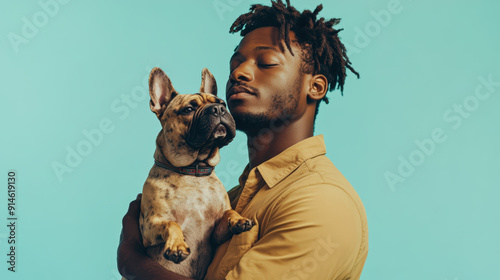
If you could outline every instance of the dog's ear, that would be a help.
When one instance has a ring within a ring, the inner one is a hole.
[[[202,81],[200,89],[201,94],[202,93],[210,93],[217,96],[217,88],[216,81],[214,77],[210,71],[206,68],[205,67],[202,71]]]
[[[152,69],[149,78],[150,105],[151,110],[160,118],[168,104],[174,97],[178,94],[173,87],[171,82],[167,75],[160,69],[160,68],[156,67]]]

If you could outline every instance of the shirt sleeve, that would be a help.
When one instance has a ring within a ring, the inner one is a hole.
[[[324,184],[299,188],[284,195],[270,210],[268,222],[264,225],[261,238],[243,256],[238,264],[227,274],[226,279],[237,279],[241,280],[256,279],[285,279],[289,280],[302,279],[346,279],[352,276],[352,270],[356,263],[360,249],[362,234],[362,224],[359,212],[354,202],[348,194],[339,187]],[[351,280],[358,279],[355,274]]]

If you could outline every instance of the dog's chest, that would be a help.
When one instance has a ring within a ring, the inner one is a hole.
[[[224,197],[226,192],[219,182],[201,180],[196,184],[186,184],[181,187],[175,187],[171,186],[165,190],[166,203],[169,207],[171,218],[178,223],[185,234],[188,235],[190,230],[199,231],[208,227],[212,227],[222,216],[224,211],[227,207]]]
[[[158,246],[149,248],[147,253],[166,268],[177,273],[199,279],[204,275],[213,255],[214,249],[209,237],[225,211],[230,209],[227,193],[222,184],[214,174],[202,177],[187,176],[172,172],[161,170],[159,174],[152,170],[144,186],[143,193],[143,219],[140,219],[141,225],[146,221],[152,219],[159,219],[163,221],[174,221],[180,226],[184,235],[185,241],[191,250],[191,254],[182,262],[178,264],[165,260]],[[148,227],[144,227],[145,232]]]
[[[144,208],[144,219],[151,215],[166,221],[174,221],[178,223],[186,237],[186,243],[190,239],[196,242],[203,238],[212,230],[215,224],[222,216],[225,210],[229,209],[227,197],[227,193],[219,179],[214,175],[199,177],[179,174],[171,171],[163,171],[159,176],[150,176],[147,180],[143,190],[144,195],[151,198],[149,206]]]

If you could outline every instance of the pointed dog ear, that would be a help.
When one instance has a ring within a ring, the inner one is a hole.
[[[167,75],[160,69],[160,68],[156,67],[152,69],[149,78],[150,105],[150,107],[152,112],[156,114],[159,119],[170,101],[178,94],[173,87],[171,82]]]
[[[210,93],[217,96],[217,88],[216,81],[214,77],[210,71],[206,68],[205,67],[202,71],[202,81],[200,89],[201,94],[202,93]]]

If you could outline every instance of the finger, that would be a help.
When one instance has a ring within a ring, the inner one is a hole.
[[[128,225],[130,224],[137,223],[140,213],[140,205],[141,201],[139,200],[135,200],[131,202],[130,202],[128,211],[125,215],[122,220],[122,224],[124,228],[129,226]]]
[[[140,211],[141,197],[140,199],[141,194],[139,194],[137,198],[129,204],[129,208],[127,214],[128,215],[130,215],[134,217],[139,217]]]
[[[135,200],[130,203],[129,209],[123,218],[122,223],[122,235],[121,240],[125,239],[128,240],[137,240],[141,239],[141,233],[139,227],[140,204],[140,200]]]

